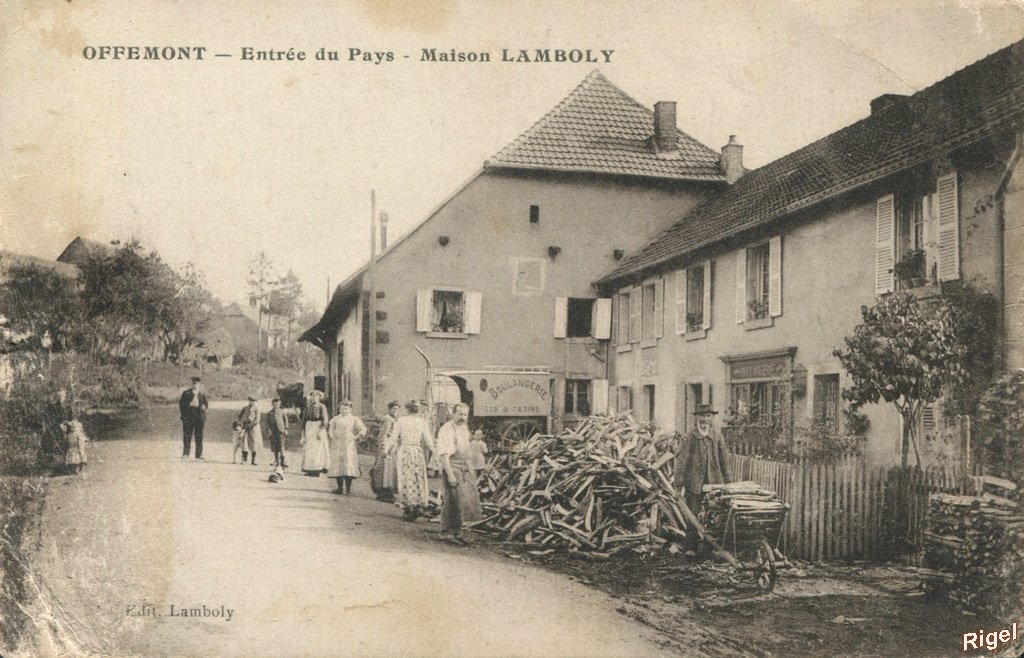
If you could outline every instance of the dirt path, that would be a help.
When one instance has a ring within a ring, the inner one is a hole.
[[[566,578],[477,549],[462,549],[438,542],[436,524],[403,524],[395,507],[373,501],[365,479],[358,480],[351,497],[332,496],[329,481],[289,474],[283,484],[268,484],[267,452],[260,467],[232,465],[227,437],[228,411],[211,411],[209,430],[219,441],[208,441],[205,462],[181,461],[174,410],[159,407],[121,430],[121,440],[94,441],[87,473],[52,484],[44,516],[40,567],[53,604],[62,610],[61,622],[87,649],[112,655],[252,656],[405,655],[653,656],[669,654],[657,633],[616,612],[617,600]],[[198,608],[199,617],[170,616],[174,613]]]

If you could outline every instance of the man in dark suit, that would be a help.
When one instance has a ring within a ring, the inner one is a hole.
[[[195,458],[202,461],[203,435],[207,409],[209,405],[206,395],[201,390],[201,378],[193,375],[191,388],[185,390],[179,398],[179,408],[183,431],[183,450],[182,459],[186,459],[190,455],[192,438],[194,433],[196,447]]]
[[[718,414],[707,404],[699,404],[695,410],[696,426],[685,435],[680,442],[674,473],[674,482],[684,497],[685,504],[695,516],[699,513],[702,500],[702,489],[705,484],[728,483],[731,479],[727,462],[728,449],[722,436],[713,426],[713,417]],[[688,533],[688,544],[687,557],[695,557],[699,545],[696,530]]]

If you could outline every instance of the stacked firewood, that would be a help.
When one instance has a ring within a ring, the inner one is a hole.
[[[484,519],[475,526],[506,541],[521,542],[545,549],[564,548],[607,556],[629,546],[635,548],[684,541],[687,524],[678,495],[673,490],[670,471],[675,441],[672,435],[655,433],[626,414],[615,417],[592,417],[556,436],[535,435],[513,451],[493,456],[482,479]]]
[[[709,531],[720,537],[728,535],[730,541],[726,547],[731,549],[734,544],[748,544],[767,538],[773,545],[778,538],[780,524],[788,505],[781,500],[775,492],[766,489],[751,480],[724,484],[704,485],[703,521]],[[734,528],[727,527],[730,514],[742,514],[743,520],[741,524]]]
[[[925,558],[928,566],[941,572],[931,584],[968,609],[1007,619],[1024,611],[1024,590],[1020,585],[1024,580],[1024,507],[1019,501],[1020,493],[1012,482],[987,476],[981,479],[981,496],[962,496],[947,494],[933,494],[930,498],[928,528],[925,533]]]

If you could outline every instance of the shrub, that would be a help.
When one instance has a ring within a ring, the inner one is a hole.
[[[979,406],[979,426],[977,435],[982,437],[982,459],[987,471],[1015,482],[1019,486],[1024,487],[1024,369],[1019,369],[998,379],[982,396]]]

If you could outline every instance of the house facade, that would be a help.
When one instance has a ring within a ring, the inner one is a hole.
[[[688,213],[658,237],[597,281],[599,291],[614,298],[609,403],[666,427],[689,428],[696,404],[710,403],[739,427],[789,432],[812,423],[839,425],[845,405],[839,392],[850,383],[834,353],[861,320],[860,307],[874,305],[880,297],[903,289],[925,299],[959,280],[998,299],[1000,336],[996,351],[1004,368],[1024,365],[1024,214],[1020,160],[1024,114],[1024,44],[1015,44],[910,97],[886,95],[872,101],[869,117],[742,177],[726,191]],[[901,418],[890,404],[865,406],[868,421],[866,457],[874,463],[897,463],[901,456]],[[922,419],[924,463],[941,463],[958,433],[934,405],[927,407]]]
[[[726,159],[676,129],[674,103],[659,103],[652,113],[594,71],[550,113],[499,153],[407,235],[382,249],[372,268],[365,266],[337,288],[321,320],[301,337],[325,350],[328,402],[350,397],[360,414],[382,413],[389,399],[429,398],[448,403],[476,395],[474,415],[531,415],[540,428],[606,409],[612,300],[596,296],[591,282],[666,228],[678,215],[727,185],[727,171],[742,170],[740,162]],[[498,395],[518,386],[521,390],[504,405]],[[450,378],[442,374],[469,372],[479,375]]]

